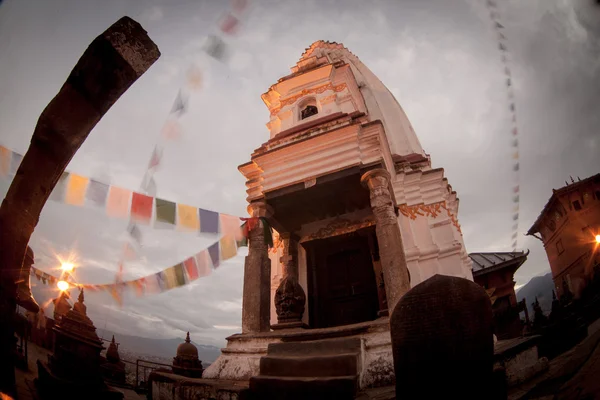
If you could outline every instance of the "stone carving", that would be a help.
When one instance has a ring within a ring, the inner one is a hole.
[[[432,203],[427,205],[423,204],[420,204],[409,206],[405,204],[400,205],[397,207],[400,213],[409,218],[415,220],[419,216],[423,216],[435,218],[442,213],[442,209],[445,210],[452,223],[462,235],[462,232],[460,226],[456,217],[450,210],[447,206],[445,200],[440,202]]]
[[[286,99],[280,101],[280,105],[271,109],[271,115],[276,115],[285,106],[294,104],[300,98],[309,94],[319,94],[323,93],[328,90],[332,90],[335,92],[340,92],[346,89],[347,85],[344,83],[335,86],[331,83],[329,83],[315,88],[309,89],[304,89],[299,93]]]
[[[328,225],[320,229],[316,232],[303,238],[302,242],[342,235],[348,233],[356,231],[360,229],[375,225],[375,222],[371,216],[361,221],[354,221],[343,218],[338,218],[329,223]]]
[[[278,323],[273,329],[278,329],[290,327],[298,327],[302,325],[302,317],[305,309],[306,295],[298,280],[297,249],[297,241],[291,237],[289,233],[280,234],[280,239],[283,243],[283,255],[280,260],[283,267],[283,278],[276,291],[274,300],[277,314]]]
[[[494,350],[492,331],[492,307],[487,294],[480,286],[467,279],[440,275],[435,275],[416,286],[402,297],[394,309],[390,319],[390,324],[396,383],[396,392],[398,397],[403,393],[418,393],[420,398],[446,398],[481,399],[483,393],[494,393],[492,386]]]

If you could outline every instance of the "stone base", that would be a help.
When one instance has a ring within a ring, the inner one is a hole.
[[[155,400],[176,400],[199,399],[228,400],[243,400],[248,398],[248,382],[205,379],[193,378],[189,378],[165,372],[152,372],[149,377],[148,384],[149,389],[148,398]]]
[[[301,321],[295,321],[293,322],[284,322],[271,325],[271,329],[276,330],[289,329],[300,328],[304,329],[308,329],[308,326]]]
[[[266,356],[268,345],[274,343],[312,341],[333,338],[357,338],[361,339],[360,370],[358,384],[360,389],[391,385],[395,383],[388,318],[381,318],[374,321],[351,325],[320,329],[285,329],[269,332],[250,334],[237,334],[227,338],[228,342],[227,347],[223,349],[221,356],[204,371],[203,379],[247,381],[252,377],[258,376],[260,371],[260,358]]]
[[[548,368],[548,361],[545,357],[539,358],[538,347],[539,336],[525,337],[498,341],[495,345],[495,361],[500,363],[504,366],[506,373],[506,380],[509,388],[527,381]]]

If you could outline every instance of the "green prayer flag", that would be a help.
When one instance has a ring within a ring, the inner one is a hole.
[[[176,203],[168,201],[162,199],[156,198],[156,221],[165,223],[175,225],[176,211]]]
[[[176,281],[177,286],[181,286],[186,284],[185,276],[184,271],[184,267],[182,263],[179,263],[172,268],[174,268]]]

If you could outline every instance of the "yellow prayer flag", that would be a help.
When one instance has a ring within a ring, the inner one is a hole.
[[[199,218],[198,209],[192,206],[181,204],[177,204],[178,226],[186,229],[198,231],[200,228],[200,222]]]
[[[69,177],[65,198],[65,202],[68,204],[80,206],[84,205],[86,191],[89,183],[89,179],[85,177],[75,174],[71,173]]]
[[[131,200],[132,192],[129,190],[121,188],[110,186],[106,209],[107,215],[111,217],[118,217],[123,218],[127,217],[130,209]]]
[[[12,152],[8,149],[2,146],[0,146],[0,176],[5,176],[9,175]]]
[[[519,157],[519,152],[517,151],[513,154],[512,158],[514,159],[518,159]]]
[[[178,286],[177,281],[177,279],[175,271],[175,267],[170,267],[164,271],[166,279],[166,285],[168,289],[170,289]]]
[[[231,258],[236,257],[237,253],[236,239],[232,236],[225,236],[220,239],[220,243],[221,261],[224,261]]]

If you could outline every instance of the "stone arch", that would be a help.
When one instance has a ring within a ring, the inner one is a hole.
[[[301,121],[309,118],[320,113],[321,112],[321,108],[318,102],[315,97],[310,96],[305,98],[298,102],[297,111],[297,121]]]

